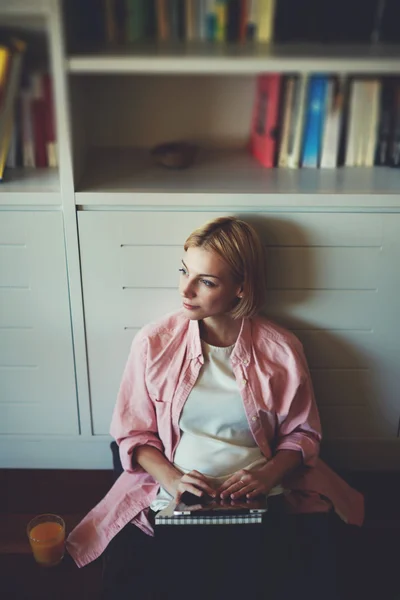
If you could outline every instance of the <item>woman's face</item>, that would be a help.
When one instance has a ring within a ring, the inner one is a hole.
[[[199,247],[191,247],[186,251],[182,261],[179,290],[183,300],[183,310],[190,319],[199,320],[228,313],[234,306],[235,300],[241,295],[241,287],[234,279],[226,263],[215,253]]]

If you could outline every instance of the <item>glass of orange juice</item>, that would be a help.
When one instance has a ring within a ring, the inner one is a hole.
[[[33,553],[35,559],[40,565],[48,567],[54,566],[60,563],[64,555],[65,543],[65,524],[62,518],[53,514],[44,514],[36,517],[30,521],[27,527],[27,532],[29,540]]]

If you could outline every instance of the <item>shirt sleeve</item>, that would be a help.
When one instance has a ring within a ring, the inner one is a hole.
[[[132,463],[132,454],[137,447],[143,445],[151,445],[163,452],[163,445],[158,434],[157,420],[154,405],[146,385],[146,370],[148,350],[148,340],[140,331],[134,339],[124,372],[112,418],[110,429],[110,433],[115,439],[119,447],[121,463],[125,471],[134,472],[142,468]]]
[[[296,339],[295,345],[288,351],[288,362],[285,377],[285,382],[282,387],[281,409],[283,408],[279,417],[279,423],[276,450],[295,450],[302,452],[303,464],[313,466],[318,458],[320,443],[322,435],[319,414],[315,400],[311,378],[301,343]]]

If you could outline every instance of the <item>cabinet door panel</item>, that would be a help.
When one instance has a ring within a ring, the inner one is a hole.
[[[19,212],[15,213],[2,213],[0,221],[0,434],[79,434],[73,353],[62,214],[57,212]]]

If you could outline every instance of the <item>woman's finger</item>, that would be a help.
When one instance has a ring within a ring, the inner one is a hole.
[[[250,499],[254,498],[261,495],[265,494],[265,491],[259,488],[257,488],[247,493],[247,497]]]
[[[215,490],[205,481],[195,476],[194,477],[190,472],[181,478],[181,482],[187,484],[185,483],[189,483],[195,486],[202,491],[210,496],[215,497]]]
[[[246,486],[245,482],[241,480],[239,480],[234,483],[220,494],[221,498],[225,498],[239,491]]]
[[[253,492],[255,488],[254,489],[254,484],[250,484],[241,488],[241,489],[235,492],[231,495],[232,499],[236,499],[241,498],[245,496],[249,497],[249,494]]]
[[[181,483],[178,489],[178,491],[175,497],[176,502],[179,502],[184,492],[189,492],[200,498],[204,495],[202,490],[201,490],[194,485],[189,483]]]

